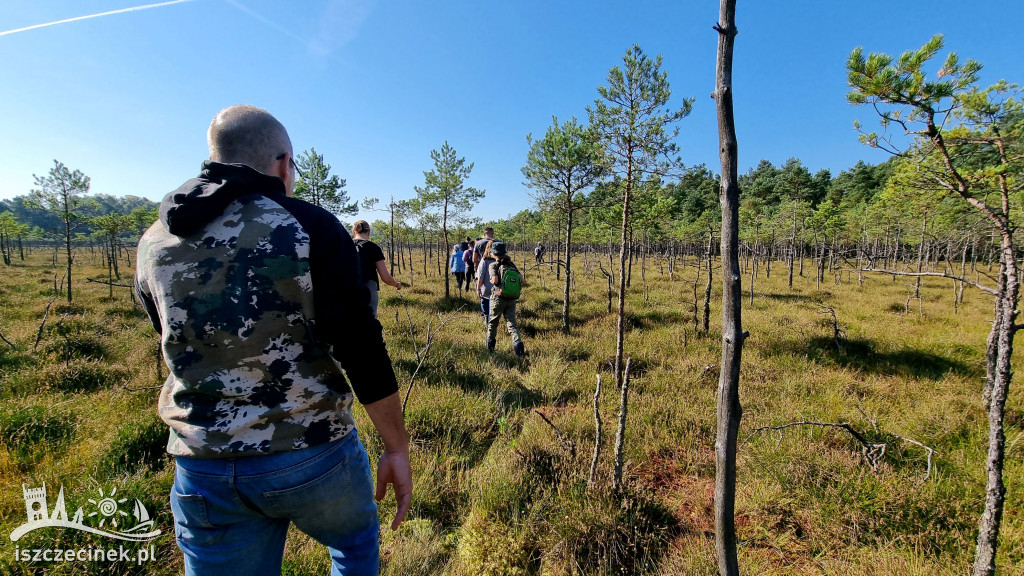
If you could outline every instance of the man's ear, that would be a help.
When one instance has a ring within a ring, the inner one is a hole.
[[[290,170],[290,167],[289,163],[291,158],[291,153],[287,153],[280,159],[275,161],[272,170],[272,175],[277,177],[286,182],[288,178]]]

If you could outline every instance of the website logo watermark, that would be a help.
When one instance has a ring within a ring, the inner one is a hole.
[[[132,504],[127,505],[129,499],[118,495],[116,486],[106,495],[101,487],[96,497],[87,499],[90,506],[86,509],[79,507],[69,521],[67,516],[63,485],[60,489],[51,513],[48,507],[46,484],[41,487],[31,488],[22,485],[26,511],[27,521],[12,532],[9,539],[16,542],[23,536],[37,529],[53,527],[78,530],[101,536],[125,541],[140,542],[152,539],[160,535],[162,531],[154,527],[154,522],[145,506],[136,498]],[[76,559],[80,551],[74,551]]]

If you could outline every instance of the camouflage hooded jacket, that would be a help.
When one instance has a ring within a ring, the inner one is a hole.
[[[369,307],[369,294],[360,277],[354,245],[339,221],[327,211],[286,195],[282,181],[241,165],[204,162],[201,175],[163,198],[159,218],[139,242],[136,290],[160,336],[163,357],[171,370],[158,399],[160,416],[171,428],[168,450],[173,455],[212,458],[276,452],[312,446],[340,438],[355,428],[351,412],[352,390],[365,405],[397,392],[397,385],[378,322]]]

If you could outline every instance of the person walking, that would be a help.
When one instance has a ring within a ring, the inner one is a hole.
[[[538,242],[534,250],[536,264],[543,264],[543,256],[545,252],[545,248],[542,243]]]
[[[184,556],[184,573],[189,576],[280,575],[287,531],[291,524],[328,548],[334,574],[369,576],[379,572],[379,530],[377,505],[391,484],[397,497],[397,511],[390,528],[397,529],[410,507],[412,492],[409,446],[396,379],[378,321],[370,313],[368,288],[360,279],[354,244],[334,214],[292,196],[296,177],[292,146],[285,127],[267,111],[251,106],[232,106],[217,113],[207,132],[210,154],[200,174],[163,198],[158,219],[140,239],[134,288],[159,336],[169,375],[158,396],[159,417],[171,428],[167,449],[176,461],[170,500],[177,543]],[[360,441],[351,407],[354,395],[363,405],[383,444],[375,491],[367,453]]]
[[[463,261],[465,270],[465,289],[468,293],[475,279],[475,270],[472,263],[472,258],[473,254],[472,249],[472,245],[468,242],[462,242],[460,246],[462,253],[461,257]]]
[[[488,266],[492,263],[496,261],[491,252],[492,241],[487,241],[481,240],[476,243],[484,245],[482,258],[477,268],[476,276],[477,278],[476,282],[477,292],[481,300],[481,310],[484,320],[485,327],[489,321],[492,289],[492,281],[489,273]]]
[[[462,257],[463,251],[460,244],[455,244],[449,258],[449,264],[451,273],[455,276],[457,286],[461,296],[465,284],[466,268],[466,264]]]
[[[478,267],[483,257],[485,249],[489,242],[494,240],[494,228],[488,225],[484,230],[484,236],[478,239],[474,248],[473,261],[474,267]]]
[[[501,318],[505,319],[507,329],[513,340],[513,349],[516,356],[523,357],[525,353],[524,346],[517,323],[516,314],[516,304],[521,293],[522,280],[518,269],[507,254],[505,244],[499,241],[491,243],[490,253],[496,259],[488,264],[487,273],[492,285],[487,337],[486,344],[488,350],[493,352],[495,347],[498,324]]]
[[[373,315],[376,319],[379,301],[379,280],[383,280],[387,284],[401,290],[402,285],[391,276],[386,265],[386,259],[381,248],[375,243],[370,240],[372,232],[370,224],[364,220],[359,220],[353,226],[353,233],[362,276],[370,293],[370,305],[373,311]]]

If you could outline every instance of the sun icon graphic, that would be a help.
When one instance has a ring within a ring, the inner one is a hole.
[[[99,525],[102,529],[108,518],[112,527],[118,527],[118,515],[128,517],[126,512],[119,510],[119,504],[127,502],[127,498],[115,499],[117,489],[116,487],[110,492],[109,496],[105,496],[102,488],[99,489],[99,500],[89,499],[88,502],[96,506],[99,510],[87,514],[90,518],[98,515],[102,515]]]

